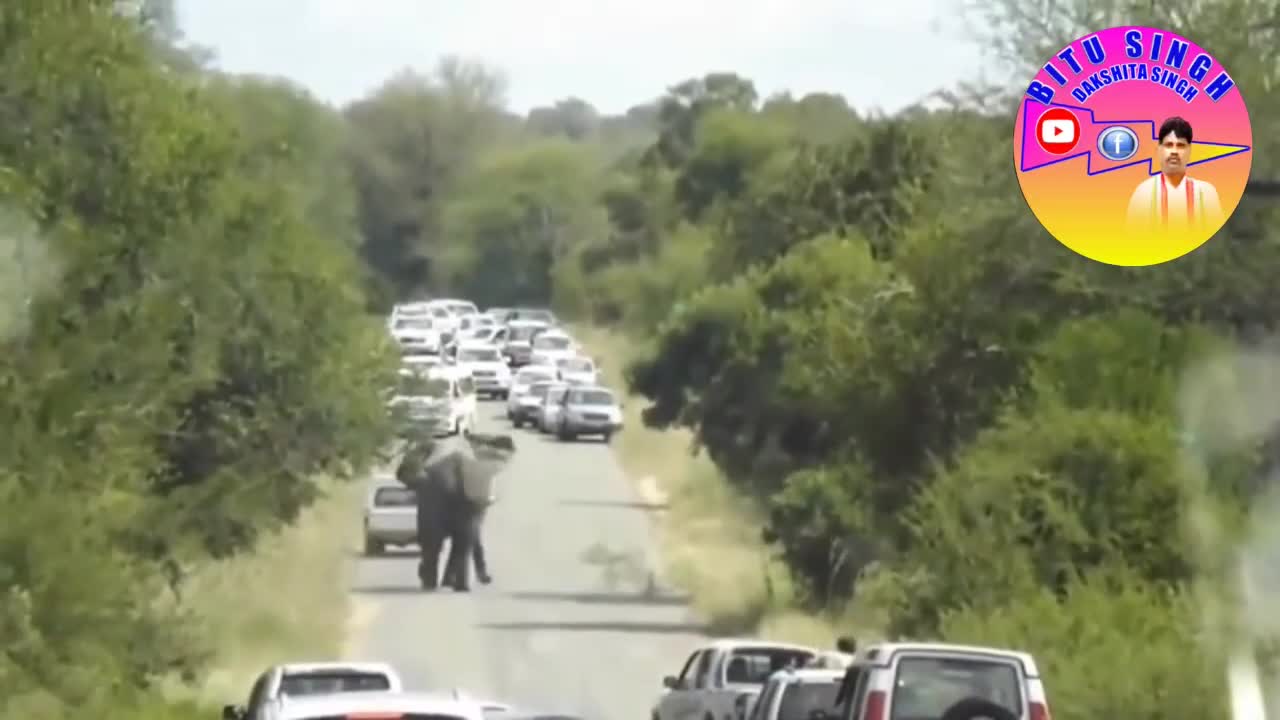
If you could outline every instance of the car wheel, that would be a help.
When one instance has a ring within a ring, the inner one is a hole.
[[[565,442],[575,439],[574,435],[569,431],[566,425],[562,424],[557,431],[558,439]]]
[[[377,556],[382,554],[385,552],[385,548],[384,544],[369,536],[366,536],[364,544],[365,548],[365,555],[370,556]]]
[[[610,444],[613,436],[613,432],[607,432],[603,434],[603,442],[606,444]]]

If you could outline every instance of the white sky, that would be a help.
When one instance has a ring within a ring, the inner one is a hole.
[[[224,70],[288,76],[326,100],[341,104],[365,95],[399,68],[410,67],[429,71],[442,55],[455,54],[499,68],[507,75],[509,108],[520,112],[570,96],[582,97],[603,112],[616,113],[661,95],[669,85],[713,71],[734,71],[753,80],[762,97],[779,90],[840,92],[859,110],[878,107],[891,112],[936,90],[979,75],[983,58],[961,28],[955,0],[507,0],[177,0],[183,30],[191,41],[214,49]]]

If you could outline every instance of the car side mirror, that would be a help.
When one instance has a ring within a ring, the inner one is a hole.
[[[677,677],[671,676],[665,676],[662,682],[664,687],[668,689],[677,689],[679,685]]]

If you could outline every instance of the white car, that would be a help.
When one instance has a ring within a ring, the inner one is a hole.
[[[578,357],[578,346],[568,334],[556,329],[552,329],[541,333],[532,339],[530,364],[556,365],[560,360]]]
[[[440,298],[432,301],[433,304],[440,305],[444,307],[455,315],[460,317],[464,316],[479,315],[480,313],[478,306],[473,302],[465,300],[450,298]]]
[[[411,371],[417,374],[424,374],[432,368],[440,367],[446,364],[439,354],[422,354],[415,353],[402,355],[401,362],[402,369]]]
[[[652,720],[678,720],[711,718],[715,720],[746,720],[767,680],[778,670],[803,667],[818,655],[816,649],[792,644],[750,639],[721,639],[711,641],[691,654],[678,676],[668,676],[663,679],[665,691],[651,712]]]
[[[322,696],[291,698],[279,704],[278,711],[270,720],[327,720],[344,718],[351,720],[427,719],[434,720],[485,720],[485,713],[482,705],[474,701],[454,698],[447,693],[391,692],[365,692]]]
[[[562,377],[567,383],[581,385],[598,385],[600,380],[598,368],[592,359],[581,356],[562,358],[556,362]]]
[[[842,683],[847,690],[847,698],[837,712],[840,717],[849,720],[879,720],[892,717],[941,717],[960,702],[984,701],[1021,720],[1043,720],[1051,716],[1044,686],[1034,659],[1027,653],[1000,648],[934,643],[879,643],[859,650]],[[980,707],[978,715],[965,713],[964,717],[997,717],[1002,714],[995,708],[982,712]]]
[[[519,367],[534,364],[531,360],[533,340],[541,333],[549,330],[550,326],[543,322],[522,320],[517,320],[506,323],[507,332],[503,351],[512,367]]]
[[[387,663],[359,662],[319,662],[282,664],[269,668],[258,676],[250,691],[245,705],[225,705],[222,712],[223,720],[264,720],[278,716],[283,698],[299,698],[311,695],[333,697],[350,693],[363,694],[373,692],[403,693],[403,683],[397,671]]]
[[[375,556],[383,554],[387,546],[404,547],[417,544],[417,500],[413,491],[399,482],[392,476],[377,479],[369,494],[364,515],[364,550],[366,555]]]
[[[779,670],[770,677],[752,708],[748,720],[837,720],[836,701],[845,674],[845,670],[831,669],[804,668]]]
[[[430,317],[422,316],[397,317],[392,323],[390,330],[392,335],[405,353],[439,353],[442,345],[441,334]]]
[[[508,420],[514,420],[516,411],[520,404],[520,398],[528,393],[531,386],[537,382],[559,380],[558,370],[553,366],[544,366],[528,365],[515,372],[507,399],[507,416]]]
[[[488,344],[468,342],[459,345],[455,359],[456,367],[469,371],[474,380],[477,394],[492,397],[506,398],[510,391],[512,383],[512,372],[498,347]]]
[[[557,416],[557,421],[554,430],[558,438],[563,441],[571,441],[583,435],[600,435],[606,443],[610,442],[614,434],[622,430],[624,422],[621,404],[609,389],[597,386],[587,386],[573,385],[561,403],[562,407]]]
[[[428,368],[424,374],[408,370],[401,370],[401,386],[389,402],[391,409],[404,408],[405,419],[414,425],[428,428],[435,436],[468,434],[474,426],[477,408],[475,385],[470,373],[448,365]]]

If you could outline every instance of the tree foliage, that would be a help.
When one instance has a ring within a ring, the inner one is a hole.
[[[0,8],[0,243],[5,249],[0,403],[7,430],[0,442],[0,491],[5,509],[0,526],[0,713],[50,718],[63,710],[121,712],[161,675],[198,673],[207,647],[172,598],[192,564],[249,549],[261,534],[289,521],[317,495],[317,475],[358,472],[374,457],[388,435],[379,393],[395,370],[378,321],[367,315],[355,251],[354,198],[346,177],[341,122],[302,92],[273,82],[225,79],[157,54],[152,26],[110,2],[17,1]]]
[[[884,611],[888,633],[1020,646],[1043,658],[1056,716],[1224,717],[1223,643],[1209,640],[1203,591],[1235,578],[1235,543],[1260,524],[1256,503],[1277,453],[1267,396],[1276,375],[1268,354],[1235,351],[1271,335],[1280,300],[1270,289],[1280,256],[1276,205],[1250,194],[1214,242],[1176,263],[1136,270],[1100,266],[1066,252],[1027,212],[1004,148],[1023,78],[1062,44],[1098,26],[1135,22],[1190,34],[1228,65],[1253,109],[1255,173],[1276,176],[1275,9],[1257,0],[1215,0],[1185,7],[1081,0],[1045,5],[986,0],[974,9],[1015,83],[948,94],[949,101],[885,117],[829,93],[761,98],[752,80],[727,72],[679,80],[661,97],[612,117],[573,97],[518,117],[503,108],[504,77],[484,65],[450,57],[429,74],[404,72],[337,113],[283,81],[219,76],[177,45],[170,3],[16,1],[0,8],[0,300],[0,380],[10,431],[0,443],[0,494],[10,509],[0,527],[0,696],[19,714],[137,696],[158,673],[199,668],[202,645],[163,597],[192,563],[244,550],[316,497],[315,475],[359,468],[390,432],[378,395],[393,376],[384,331],[365,312],[420,293],[465,293],[483,304],[546,303],[581,321],[622,325],[645,351],[626,372],[652,426],[687,428],[734,486],[764,507],[768,534],[815,610],[855,602]]]
[[[769,535],[816,608],[857,601],[884,609],[891,633],[1013,644],[1045,657],[1058,717],[1224,715],[1223,690],[1191,656],[1215,663],[1223,650],[1196,633],[1198,585],[1222,585],[1233,551],[1204,541],[1205,513],[1234,539],[1275,453],[1267,429],[1207,450],[1195,443],[1258,417],[1236,418],[1230,393],[1189,389],[1188,369],[1232,357],[1235,349],[1270,335],[1280,308],[1266,286],[1280,260],[1276,205],[1249,194],[1218,239],[1187,258],[1155,268],[1117,269],[1075,257],[1047,235],[1027,210],[1005,154],[1022,80],[1063,44],[1098,27],[1127,23],[1162,27],[1194,37],[1228,66],[1254,112],[1255,172],[1274,177],[1276,72],[1274,8],[1255,0],[1224,0],[1182,7],[1083,0],[1030,7],[1010,0],[986,0],[972,8],[1013,82],[988,88],[959,88],[938,103],[889,116],[861,112],[830,93],[761,98],[751,80],[729,72],[684,79],[660,98],[621,117],[603,116],[576,98],[530,112],[521,133],[498,136],[454,177],[408,161],[393,167],[443,188],[443,231],[423,245],[425,255],[449,259],[427,275],[436,287],[464,288],[494,302],[552,303],[581,320],[623,325],[646,351],[627,371],[632,390],[648,399],[646,423],[687,428],[733,484],[765,506]],[[1115,667],[1131,623],[1155,658],[1131,657],[1140,686],[1206,690],[1190,700],[1168,702],[1078,667]],[[648,138],[625,147],[604,128],[638,120],[648,122]],[[388,91],[365,102],[390,112],[396,97]],[[1103,623],[1097,636],[1076,632],[1085,621]]]

